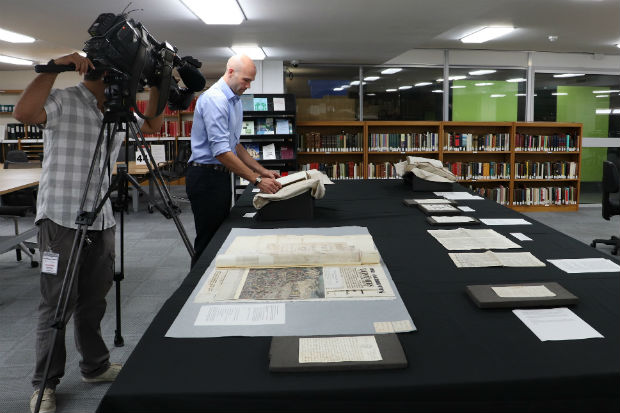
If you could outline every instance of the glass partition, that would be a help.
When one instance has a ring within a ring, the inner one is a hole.
[[[359,115],[359,66],[306,66],[294,67],[289,65],[285,69],[285,92],[296,95],[298,121],[351,121],[360,120]]]
[[[442,120],[442,90],[437,90],[435,79],[442,77],[443,67],[428,68],[408,67],[385,67],[373,66],[363,68],[364,83],[363,88],[363,114],[364,120],[410,120],[415,121],[419,120],[438,121]]]
[[[525,69],[506,69],[450,67],[449,72],[450,92],[449,97],[450,121],[525,121],[526,94],[527,86]],[[438,88],[443,88],[443,75],[435,81]]]
[[[590,138],[603,138],[620,137],[620,76],[614,75],[557,72],[557,73],[535,73],[534,116],[534,121],[567,122],[577,122],[583,124],[583,137]],[[602,161],[608,159],[618,163],[618,147],[609,147],[602,145],[598,147],[586,147],[582,149],[581,166],[581,181],[580,202],[585,203],[601,203]]]

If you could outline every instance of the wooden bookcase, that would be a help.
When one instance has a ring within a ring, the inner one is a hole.
[[[0,110],[0,122],[4,127],[4,132],[0,139],[0,161],[4,162],[7,153],[11,150],[23,150],[31,160],[41,160],[43,155],[43,142],[40,129],[35,125],[23,125],[12,118],[12,110],[22,90],[0,90],[0,96],[2,99],[2,107]],[[16,127],[14,129],[10,128],[12,124]]]
[[[459,182],[471,189],[504,205],[520,211],[572,211],[578,209],[579,195],[582,125],[577,123],[529,122],[456,122],[360,121],[342,122],[298,122],[297,127],[298,135],[297,154],[298,168],[311,167],[325,170],[332,179],[344,178],[331,172],[336,168],[329,169],[329,165],[355,163],[361,171],[355,179],[374,179],[379,170],[383,173],[390,170],[380,165],[389,165],[401,161],[407,156],[418,156],[440,160],[459,176]],[[344,148],[316,145],[308,147],[307,142],[312,133],[323,138],[323,142],[329,142],[330,136],[348,134],[361,134],[363,143],[361,150],[350,151]],[[411,148],[406,145],[416,136],[437,136],[436,145]],[[516,146],[527,136],[529,147]],[[526,167],[527,174],[519,175],[515,169]],[[378,178],[390,178],[389,172]],[[525,194],[529,194],[526,201],[521,201]],[[540,142],[540,148],[533,145]],[[571,167],[575,175],[570,175]]]

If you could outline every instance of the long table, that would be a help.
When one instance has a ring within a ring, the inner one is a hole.
[[[343,181],[327,187],[326,198],[317,202],[313,220],[259,222],[242,217],[244,213],[253,211],[250,192],[246,191],[186,279],[160,310],[126,363],[120,375],[101,401],[98,412],[321,411],[618,411],[620,407],[620,276],[616,273],[565,274],[549,263],[543,268],[456,268],[445,249],[426,232],[433,228],[418,209],[404,206],[401,199],[434,197],[431,193],[414,193],[399,181]],[[419,331],[398,335],[410,365],[401,370],[295,373],[272,373],[268,372],[270,337],[230,337],[211,339],[176,339],[164,337],[167,330],[230,231],[234,227],[266,228],[283,227],[326,227],[360,225],[368,228]],[[605,337],[601,339],[542,342],[508,309],[480,310],[466,295],[465,286],[473,284],[536,282],[556,281],[578,297],[580,302],[571,309]],[[553,258],[610,257],[527,217],[532,225],[491,227],[506,236],[511,232],[522,232],[534,240],[517,243],[543,261]],[[473,208],[477,218],[523,218],[522,214],[489,201],[457,201]]]

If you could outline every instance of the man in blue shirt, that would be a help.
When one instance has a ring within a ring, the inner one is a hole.
[[[197,99],[191,135],[191,144],[192,152],[186,177],[186,188],[194,216],[196,235],[194,245],[195,255],[192,261],[193,266],[223,221],[228,216],[231,205],[232,193],[230,172],[247,179],[265,193],[275,193],[282,187],[275,179],[280,176],[277,172],[268,170],[258,163],[239,142],[243,117],[242,104],[239,97],[248,89],[256,74],[256,68],[252,60],[243,54],[229,58],[224,75]]]

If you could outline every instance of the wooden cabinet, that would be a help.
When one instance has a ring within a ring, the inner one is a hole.
[[[517,210],[577,210],[579,201],[579,180],[582,125],[577,123],[505,122],[448,122],[367,121],[363,122],[298,122],[298,169],[315,168],[325,171],[332,179],[378,179],[396,177],[392,165],[408,156],[417,156],[441,160],[459,179],[460,183],[484,196]],[[354,136],[361,136],[362,147],[351,148],[348,144]],[[352,164],[356,175],[346,174]]]

